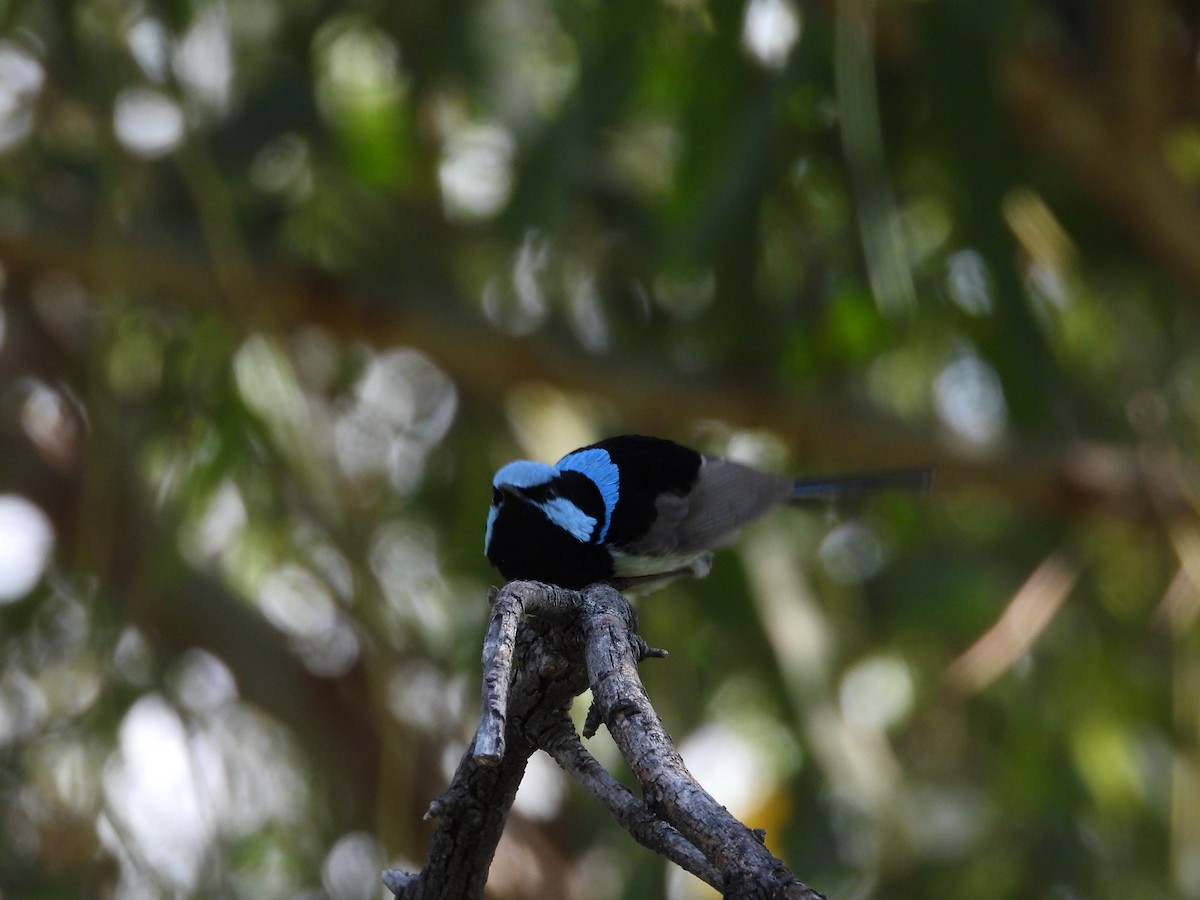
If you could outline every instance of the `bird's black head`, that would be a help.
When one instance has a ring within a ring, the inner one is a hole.
[[[611,559],[607,550],[596,541],[604,521],[604,504],[599,491],[590,480],[576,472],[559,473],[553,466],[528,461],[507,464],[495,474],[485,539],[485,555],[507,580],[529,579],[571,588],[579,587],[609,577],[612,571]]]

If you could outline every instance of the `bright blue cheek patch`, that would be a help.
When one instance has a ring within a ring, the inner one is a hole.
[[[570,501],[560,497],[556,497],[548,501],[537,504],[551,522],[569,533],[578,540],[582,542],[588,542],[596,525],[596,519],[583,512],[580,508]]]
[[[604,525],[597,538],[598,542],[603,542],[607,534],[612,521],[613,512],[619,499],[619,471],[607,452],[600,448],[591,448],[569,454],[557,463],[555,467],[559,472],[574,471],[583,475],[593,482],[599,490],[605,507]],[[577,512],[594,523],[594,519],[584,514],[576,508]],[[585,536],[580,540],[588,540]]]

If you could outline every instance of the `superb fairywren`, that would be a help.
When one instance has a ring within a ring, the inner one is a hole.
[[[706,575],[711,564],[711,552],[732,542],[738,530],[779,503],[830,501],[892,488],[925,490],[932,481],[932,468],[796,480],[760,471],[740,463],[692,450],[669,440],[637,435],[611,437],[568,454],[554,465],[524,460],[505,464],[493,477],[493,495],[486,526],[485,555],[507,580],[529,579],[573,589],[604,580],[625,587],[687,575]]]

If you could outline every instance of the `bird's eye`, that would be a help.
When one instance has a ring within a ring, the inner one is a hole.
[[[498,505],[502,502],[503,496],[501,491],[499,488],[493,487],[492,504],[494,505]]]

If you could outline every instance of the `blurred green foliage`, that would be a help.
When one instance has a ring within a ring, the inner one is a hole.
[[[651,432],[796,473],[937,462],[938,490],[823,516],[784,510],[751,530],[705,581],[675,585],[641,602],[642,633],[672,656],[644,667],[650,694],[697,776],[805,879],[832,897],[1200,897],[1200,526],[1196,506],[1200,438],[1200,88],[1195,64],[1200,10],[1192,0],[990,2],[870,0],[611,3],[18,0],[0,6],[0,896],[378,897],[383,865],[420,866],[430,831],[422,816],[472,735],[488,571],[480,549],[491,472],[517,455],[548,459],[611,432]],[[544,758],[533,765],[493,867],[494,897],[631,898],[707,896],[702,888],[635,845]],[[604,733],[592,749],[625,776]]]

